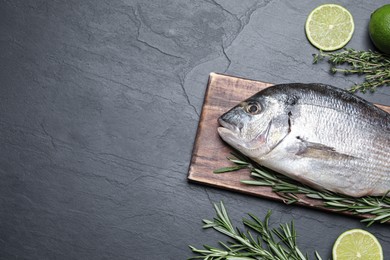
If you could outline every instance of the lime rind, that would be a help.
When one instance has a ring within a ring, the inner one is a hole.
[[[375,10],[371,15],[369,25],[369,34],[372,41],[377,48],[381,51],[387,54],[390,54],[390,4],[387,4]]]
[[[339,236],[334,244],[332,251],[333,260],[340,260],[349,259],[347,260],[360,259],[383,260],[383,251],[381,246],[379,242],[376,237],[367,231],[360,229],[353,229],[347,231],[343,233]]]
[[[350,12],[342,6],[334,4],[326,4],[324,5],[320,5],[311,12],[306,20],[305,29],[307,37],[311,44],[317,48],[324,51],[331,51],[339,49],[343,47],[351,40],[354,30],[354,23],[353,18]]]

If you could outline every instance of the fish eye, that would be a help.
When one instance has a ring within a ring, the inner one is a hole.
[[[261,110],[260,106],[258,105],[260,104],[254,103],[250,103],[246,106],[245,110],[246,108],[246,112],[253,115],[258,114]]]

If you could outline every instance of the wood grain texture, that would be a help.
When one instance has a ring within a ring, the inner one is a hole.
[[[222,141],[217,132],[218,123],[217,121],[218,117],[241,101],[264,89],[274,84],[240,78],[219,74],[211,73],[210,75],[199,124],[190,167],[188,177],[190,181],[239,192],[280,201],[284,199],[267,187],[251,186],[240,183],[240,180],[250,179],[248,170],[243,170],[235,172],[220,174],[214,174],[213,170],[230,165],[226,158],[233,151],[227,144]],[[324,208],[321,201],[309,199],[301,196],[298,204],[306,206],[329,210]],[[390,107],[378,105],[377,106],[390,113]]]

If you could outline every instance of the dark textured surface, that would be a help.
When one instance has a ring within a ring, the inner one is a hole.
[[[349,228],[365,228],[357,219],[302,208],[188,183],[187,172],[208,75],[213,71],[274,83],[297,82],[322,82],[345,88],[362,79],[328,74],[328,64],[311,65],[311,54],[317,51],[306,41],[303,26],[308,13],[323,1],[276,1],[228,0],[178,1],[1,1],[0,14],[0,259],[184,259],[192,255],[187,245],[215,244],[216,240],[224,238],[212,232],[201,229],[201,218],[213,218],[212,202],[224,201],[234,221],[238,221],[246,211],[262,216],[269,209],[273,210],[272,224],[276,224],[294,219],[302,248],[310,253],[316,248],[324,258],[330,257],[332,245],[338,235]],[[355,34],[348,46],[360,49],[373,49],[366,30],[370,13],[387,1],[360,1],[339,1],[350,10],[355,19]],[[390,227],[377,225],[368,229],[377,236],[384,249],[386,259],[390,256]],[[390,105],[390,88],[363,96],[370,101]]]

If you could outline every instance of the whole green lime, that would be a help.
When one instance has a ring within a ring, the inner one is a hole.
[[[381,51],[387,54],[390,54],[390,4],[386,4],[373,12],[370,19],[369,26],[369,33],[372,41],[377,48]]]

